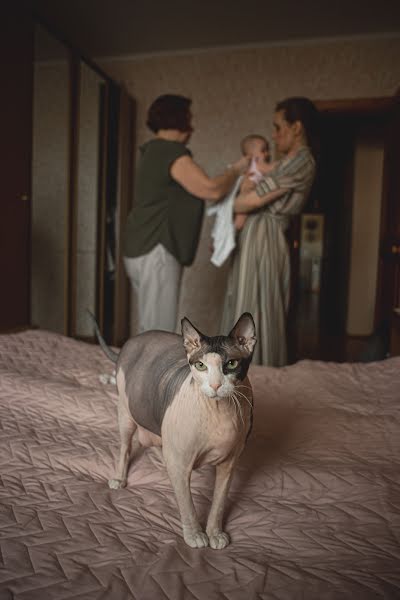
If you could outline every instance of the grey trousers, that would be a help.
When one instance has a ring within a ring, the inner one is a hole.
[[[180,286],[183,268],[177,260],[159,243],[152,251],[145,255],[134,258],[124,257],[125,268],[133,289],[137,293],[138,311],[138,333],[150,330],[160,330],[176,332],[178,307]]]

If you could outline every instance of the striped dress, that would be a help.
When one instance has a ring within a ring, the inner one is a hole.
[[[287,188],[288,192],[270,204],[249,215],[243,228],[238,237],[238,242],[232,258],[224,304],[221,331],[227,334],[243,312],[250,312],[255,320],[257,335],[257,340],[252,363],[274,366],[284,366],[287,361],[286,338],[286,319],[289,301],[290,267],[288,247],[284,233],[288,225],[290,216],[300,213],[305,203],[315,176],[315,162],[308,147],[302,146],[294,157],[282,159],[277,165],[256,187],[257,194],[261,196],[281,188]]]

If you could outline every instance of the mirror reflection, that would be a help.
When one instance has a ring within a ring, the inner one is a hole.
[[[66,303],[65,288],[66,235],[68,196],[69,108],[69,66],[67,49],[37,24],[35,34],[34,93],[33,126],[32,191],[31,311],[33,324],[41,328],[63,333],[65,329],[65,307]]]
[[[100,90],[104,80],[92,69],[81,61],[80,70],[80,88],[79,111],[78,146],[77,203],[76,244],[76,310],[75,335],[82,337],[92,337],[92,325],[87,317],[86,308],[90,309],[92,313],[96,314],[97,264],[97,246],[98,228],[97,209],[99,202],[99,156]]]

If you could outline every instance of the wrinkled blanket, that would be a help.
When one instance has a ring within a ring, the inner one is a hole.
[[[110,491],[106,480],[112,476],[119,443],[116,409],[117,397],[114,385],[101,383],[99,375],[112,373],[112,365],[98,347],[41,330],[0,336],[0,600],[124,599],[213,600],[272,599],[295,600],[400,598],[400,357],[369,364],[340,364],[305,361],[283,368],[254,367],[249,371],[255,394],[254,427],[234,476],[226,509],[226,529],[233,543],[224,550],[190,549],[183,541],[175,499],[162,461],[154,449],[142,451],[130,468],[127,489]],[[192,487],[195,504],[202,522],[208,513],[213,487],[213,469],[208,466],[193,473]]]

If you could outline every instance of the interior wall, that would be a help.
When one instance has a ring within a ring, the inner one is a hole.
[[[370,335],[374,328],[374,318],[378,259],[383,167],[383,138],[367,128],[358,135],[355,148],[353,202],[351,255],[347,328],[347,334],[357,336]]]
[[[137,103],[137,146],[151,137],[145,126],[146,110],[153,99],[163,93],[179,93],[192,97],[195,131],[189,146],[196,160],[211,174],[215,174],[239,156],[239,142],[242,137],[251,132],[259,132],[271,138],[273,108],[276,102],[290,95],[304,95],[316,100],[392,96],[400,83],[400,37],[394,37],[323,41],[249,48],[224,49],[173,54],[123,58],[97,61],[113,78],[124,84]],[[226,283],[227,265],[219,269],[210,264],[210,242],[211,218],[205,218],[198,254],[193,266],[185,270],[180,305],[180,316],[186,315],[201,329],[211,335],[218,332],[221,308]]]

